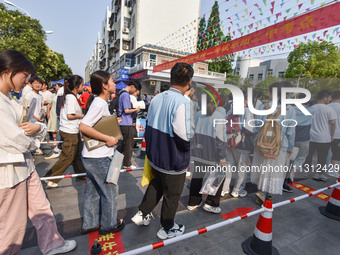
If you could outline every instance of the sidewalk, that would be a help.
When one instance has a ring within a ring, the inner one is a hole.
[[[304,200],[275,209],[273,216],[273,245],[278,249],[280,254],[338,254],[340,247],[339,237],[340,233],[340,222],[332,220],[320,214],[318,207],[328,203],[316,197],[311,197]],[[259,216],[256,215],[216,230],[149,252],[145,254],[234,254],[243,254],[241,243],[252,235]],[[141,187],[140,183],[142,175],[142,170],[133,172],[121,173],[119,184],[118,214],[119,218],[124,218],[127,224],[121,235],[125,251],[162,241],[155,236],[160,226],[159,220],[161,203],[153,211],[155,218],[149,226],[137,226],[131,222],[131,218],[137,211],[146,187]],[[81,221],[83,206],[83,199],[84,183],[71,178],[60,180],[58,189],[51,189],[46,191],[56,217],[59,229],[63,237],[75,239],[78,243],[78,247],[69,255],[89,255],[89,245],[88,235],[80,235]],[[186,185],[190,184],[191,177],[187,177],[176,216],[176,222],[184,224],[186,228],[186,233],[224,220],[221,216],[209,213],[200,208],[190,212],[185,207],[187,203],[189,191]],[[221,214],[233,211],[238,207],[251,207],[260,208],[255,202],[256,187],[248,183],[246,188],[249,192],[247,197],[238,199],[226,196],[221,199]],[[21,255],[40,255],[36,240],[35,231],[31,224],[29,223]],[[298,180],[299,182],[311,188],[318,189],[335,183],[336,179],[331,177],[325,182],[319,182],[309,179]],[[41,177],[57,159],[47,161],[42,157],[37,157],[36,162],[38,172]],[[281,196],[273,195],[273,203],[299,196],[306,193],[294,188],[294,193],[285,193]],[[136,165],[143,166],[143,161],[133,156]],[[331,195],[332,189],[323,193]],[[72,167],[69,167],[68,172],[73,172]],[[135,152],[139,156],[139,151]]]

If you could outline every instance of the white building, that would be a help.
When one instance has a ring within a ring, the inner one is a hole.
[[[99,58],[92,56],[89,62],[89,66],[90,73],[97,70],[104,70],[112,74],[116,82],[123,80],[138,78],[142,82],[143,90],[159,90],[161,83],[169,83],[170,74],[169,70],[153,74],[152,67],[187,55],[196,52],[197,37],[198,29],[198,19],[200,12],[201,0],[112,0],[111,11],[108,8],[106,11],[100,40],[97,41],[96,48],[93,54],[96,55],[99,51]],[[224,83],[225,75],[208,71],[208,64],[204,62],[193,64],[195,71],[194,80],[207,83],[211,85]],[[137,73],[142,73],[147,74],[142,77]],[[171,38],[165,41],[164,38]],[[184,36],[188,39],[184,41]]]

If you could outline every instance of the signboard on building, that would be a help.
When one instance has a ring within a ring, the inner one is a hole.
[[[131,75],[130,78],[134,80],[145,80],[147,77],[147,70],[144,70],[144,71]]]

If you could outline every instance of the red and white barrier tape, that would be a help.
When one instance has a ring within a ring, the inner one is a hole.
[[[63,141],[43,141],[45,142],[40,142],[40,144],[54,144],[63,143]]]
[[[81,173],[79,174],[62,175],[58,176],[44,177],[39,178],[41,179],[39,180],[48,180],[59,179],[70,178],[77,177],[86,176],[86,173]],[[138,168],[130,169],[121,169],[120,172],[127,172],[139,170],[143,170],[145,168],[141,167],[136,167]]]
[[[262,208],[243,215],[232,218],[222,222],[211,225],[207,227],[196,230],[170,239],[152,244],[123,253],[125,255],[130,255],[139,254],[153,250],[167,245],[171,244],[193,237],[207,232],[212,230],[217,229],[238,221],[249,217],[263,212],[267,210],[266,208],[262,207]],[[325,188],[320,189],[308,194],[304,195],[291,199],[277,203],[273,204],[273,209],[284,205],[304,199],[312,196],[321,192],[332,188],[336,186],[340,185],[340,177],[336,184],[334,184]]]

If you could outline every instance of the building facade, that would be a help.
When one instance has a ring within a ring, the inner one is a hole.
[[[101,34],[98,38],[92,55],[89,60],[86,68],[89,74],[97,70],[103,70],[111,73],[116,82],[132,79],[138,79],[142,84],[142,92],[150,94],[155,90],[160,90],[161,84],[170,84],[170,70],[164,71],[157,73],[152,72],[153,66],[186,56],[197,51],[196,50],[198,27],[198,19],[200,11],[200,0],[174,0],[170,1],[166,0],[113,0],[111,6],[111,11],[107,8],[103,22]],[[195,72],[194,80],[212,85],[216,84],[220,85],[224,83],[226,75],[208,71],[208,62],[202,62],[193,64]],[[162,46],[162,40],[170,34],[175,35],[171,37],[171,48]],[[182,44],[184,32],[187,37],[192,39],[190,44],[195,46],[189,48],[187,44]],[[182,34],[176,35],[178,29],[186,29]],[[186,24],[191,24],[189,28]],[[86,82],[90,78],[86,77]]]
[[[252,84],[256,85],[258,83],[264,80],[270,76],[275,76],[281,78],[283,78],[288,67],[290,63],[285,59],[274,59],[261,62],[261,61],[257,59],[245,58],[238,58],[236,64],[234,71],[234,75],[240,75],[241,78],[250,80]]]

